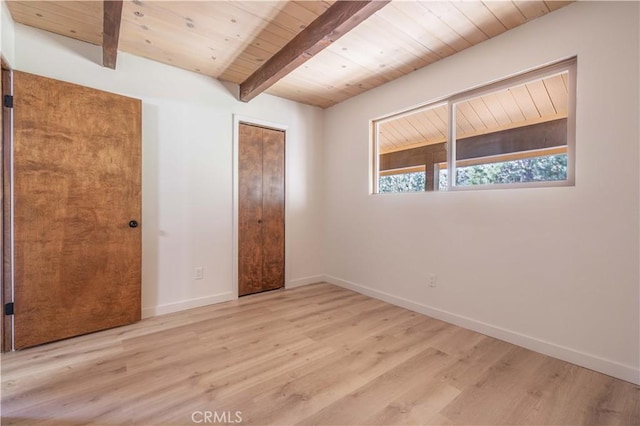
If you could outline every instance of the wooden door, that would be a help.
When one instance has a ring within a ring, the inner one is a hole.
[[[130,98],[25,73],[14,72],[14,199],[14,348],[17,349],[135,322],[141,317],[141,234],[137,223],[141,215],[141,102]]]
[[[239,296],[245,295],[284,287],[284,211],[285,136],[284,132],[245,124],[241,124],[239,131],[239,190],[238,215],[239,235],[238,253],[239,259],[238,266]]]

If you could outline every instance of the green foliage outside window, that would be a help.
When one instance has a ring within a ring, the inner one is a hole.
[[[557,154],[509,161],[476,165],[456,168],[457,173],[456,186],[515,183],[567,180],[567,154]],[[442,169],[439,176],[439,190],[447,190],[447,169]]]
[[[531,158],[461,167],[457,167],[457,186],[536,182],[567,180],[567,154],[559,154]],[[379,193],[410,192],[419,192],[425,190],[425,172],[412,172],[383,176],[379,177]],[[438,190],[447,190],[447,168],[439,171]]]
[[[404,173],[384,176],[380,176],[379,181],[379,193],[408,192],[417,192],[425,190],[425,172],[415,172],[411,173]]]

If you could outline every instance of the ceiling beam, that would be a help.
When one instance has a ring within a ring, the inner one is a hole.
[[[104,10],[103,21],[103,41],[102,45],[103,49],[103,66],[108,68],[115,69],[116,65],[121,19],[122,16],[123,0],[104,0],[103,5]]]
[[[292,71],[327,47],[391,1],[389,0],[370,0],[362,1],[338,0],[274,55],[240,85],[240,101],[247,102],[266,90]]]

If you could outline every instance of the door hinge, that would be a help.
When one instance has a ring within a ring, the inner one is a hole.
[[[5,315],[14,315],[14,303],[13,302],[5,304],[4,311]]]
[[[3,103],[4,107],[11,108],[13,108],[14,104],[13,103],[14,97],[11,95],[5,95],[3,98]]]

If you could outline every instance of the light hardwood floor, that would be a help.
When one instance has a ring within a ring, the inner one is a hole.
[[[304,425],[403,424],[491,424],[640,425],[640,387],[327,284],[318,284],[295,289],[255,295],[240,300],[144,320],[136,324],[2,355],[2,424],[191,424],[195,422],[229,420],[243,424]]]

